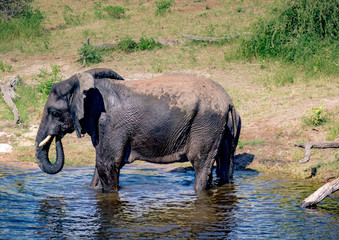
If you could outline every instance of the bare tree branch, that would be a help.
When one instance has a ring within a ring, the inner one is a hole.
[[[17,76],[12,79],[6,84],[4,84],[0,83],[0,90],[4,99],[5,103],[10,107],[14,115],[14,120],[16,124],[19,124],[20,122],[20,115],[18,110],[16,106],[13,101],[14,98],[18,96],[17,95],[14,91],[14,87],[20,80],[19,76]]]
[[[338,190],[339,190],[339,178],[336,179],[326,184],[325,184],[299,204],[300,207],[304,208],[315,205],[334,192]]]
[[[298,143],[293,146],[298,147],[305,148],[305,157],[298,162],[300,163],[305,163],[309,161],[311,156],[311,148],[317,148],[321,149],[330,148],[339,148],[339,141],[335,141],[331,142],[316,142],[302,143]]]

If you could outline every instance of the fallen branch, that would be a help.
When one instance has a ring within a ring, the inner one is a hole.
[[[325,184],[299,204],[300,207],[304,208],[315,205],[331,194],[338,190],[339,190],[339,178],[336,179],[326,184]]]
[[[202,37],[191,35],[183,34],[182,36],[186,38],[188,38],[193,41],[197,41],[212,42],[219,42],[220,40],[224,40],[224,39],[209,37]]]
[[[20,80],[19,76],[17,76],[12,79],[6,84],[1,84],[0,82],[0,90],[3,98],[5,102],[10,108],[14,115],[14,120],[16,124],[19,124],[20,122],[20,115],[18,110],[16,106],[13,101],[14,97],[15,99],[17,95],[14,90],[14,87]]]
[[[154,39],[155,43],[161,43],[159,44],[173,46],[177,44],[183,44],[184,42],[183,40],[174,38],[157,38],[159,39]],[[120,42],[119,40],[115,41],[114,40],[110,42],[101,42],[94,45],[95,46],[101,48],[113,48],[118,46]],[[140,43],[140,39],[136,38],[134,38],[130,40],[132,40],[136,42],[136,43]]]
[[[321,149],[330,148],[339,148],[339,141],[335,141],[331,142],[316,142],[302,143],[298,143],[293,146],[298,147],[305,148],[305,154],[304,158],[299,161],[299,163],[305,163],[309,161],[311,156],[311,148],[317,148]]]
[[[246,35],[250,34],[249,32],[246,32],[242,33],[238,33],[228,34],[224,37],[223,38],[205,37],[194,36],[194,35],[183,34],[182,37],[188,38],[192,41],[196,41],[211,42],[220,42],[220,41],[234,38],[238,37],[242,35]]]

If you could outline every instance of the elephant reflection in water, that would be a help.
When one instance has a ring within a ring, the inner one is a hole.
[[[141,238],[160,239],[165,239],[170,236],[176,239],[197,239],[200,237],[207,237],[215,239],[228,239],[228,234],[234,229],[236,220],[232,211],[237,207],[237,199],[235,189],[233,184],[228,184],[213,190],[213,192],[204,192],[199,194],[195,200],[182,202],[179,200],[175,205],[169,205],[166,200],[160,202],[155,196],[153,200],[157,202],[156,207],[148,204],[141,200],[137,202],[133,199],[129,200],[129,196],[125,196],[123,200],[119,197],[119,193],[114,193],[108,197],[101,194],[97,194],[97,211],[96,215],[100,218],[98,222],[100,226],[95,234],[98,239],[108,239],[112,238],[121,239],[137,239]]]
[[[67,209],[67,204],[64,198],[60,197],[49,197],[44,199],[39,202],[39,215],[41,219],[40,222],[40,227],[46,230],[44,231],[39,231],[39,235],[42,235],[42,237],[53,238],[64,238],[66,234],[65,231],[65,219],[67,216],[66,207]]]
[[[228,93],[218,84],[211,80],[198,76],[192,76],[184,74],[172,74],[150,79],[134,81],[124,81],[120,75],[109,69],[93,69],[75,75],[52,86],[48,99],[45,106],[36,139],[36,157],[39,167],[44,171],[50,174],[55,174],[62,170],[64,163],[64,153],[61,140],[66,134],[76,131],[78,137],[82,137],[86,133],[90,135],[96,151],[96,169],[92,183],[92,187],[100,187],[105,192],[114,192],[118,190],[119,184],[120,169],[126,164],[138,160],[142,160],[155,163],[191,162],[195,172],[194,189],[198,191],[207,189],[212,180],[212,166],[216,162],[220,185],[228,182],[232,179],[234,153],[238,142],[241,125],[241,120]],[[56,160],[53,165],[49,160],[48,154],[53,138],[56,142]]]

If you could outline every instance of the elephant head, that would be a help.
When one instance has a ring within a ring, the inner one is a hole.
[[[41,122],[37,133],[35,145],[35,153],[37,162],[40,168],[45,172],[51,174],[55,174],[62,170],[64,163],[64,153],[61,140],[67,133],[71,133],[75,130],[78,137],[80,137],[87,132],[92,138],[93,143],[95,146],[96,140],[95,132],[87,126],[96,124],[85,119],[87,114],[84,109],[89,103],[86,103],[86,96],[88,92],[95,91],[94,87],[95,79],[108,78],[119,80],[124,80],[120,75],[109,69],[96,69],[92,69],[85,72],[74,75],[68,79],[54,84],[50,91],[49,96],[44,108]],[[56,161],[53,163],[50,162],[48,155],[51,144],[54,138],[56,142]],[[92,97],[92,100],[102,102],[97,109],[89,114],[100,117],[101,112],[104,112],[103,102],[100,93],[100,97]]]

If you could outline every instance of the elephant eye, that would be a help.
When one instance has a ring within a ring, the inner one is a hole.
[[[53,117],[60,117],[61,115],[61,113],[54,111],[51,112],[51,113]]]

